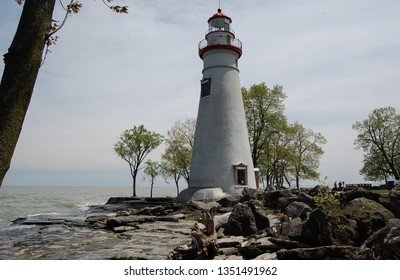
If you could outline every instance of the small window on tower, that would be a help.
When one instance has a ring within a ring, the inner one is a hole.
[[[235,165],[233,166],[234,170],[234,177],[235,185],[246,185],[248,184],[247,179],[247,165],[241,163],[237,165]]]
[[[211,83],[211,78],[203,78],[205,79],[201,80],[201,98],[205,97],[210,95]]]

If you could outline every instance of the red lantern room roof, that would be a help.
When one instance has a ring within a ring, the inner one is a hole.
[[[211,17],[208,19],[208,23],[212,20],[216,18],[225,18],[229,20],[231,23],[232,21],[232,19],[228,16],[222,13],[222,11],[220,8],[216,11],[218,12],[216,13]]]

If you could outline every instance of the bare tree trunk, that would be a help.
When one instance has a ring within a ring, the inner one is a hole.
[[[30,102],[34,87],[41,63],[46,40],[51,27],[53,10],[55,5],[55,0],[25,0],[25,2],[22,13],[16,33],[7,54],[4,55],[5,66],[0,86],[0,188],[4,178],[10,166],[11,161],[23,124],[26,113]]]
[[[197,259],[213,259],[217,253],[218,249],[217,239],[217,235],[215,227],[214,217],[216,213],[216,207],[213,207],[210,211],[203,213],[199,220],[205,227],[203,231],[196,222],[193,227],[191,232],[192,240],[191,244],[177,247],[173,250],[184,256],[191,256]]]

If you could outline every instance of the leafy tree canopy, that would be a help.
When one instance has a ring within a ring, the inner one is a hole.
[[[164,138],[163,136],[157,133],[148,130],[142,125],[138,126],[134,126],[134,128],[125,130],[120,136],[119,141],[114,144],[114,150],[116,154],[128,163],[130,170],[133,182],[133,196],[136,197],[136,180],[140,165],[149,153],[156,148],[161,144]]]
[[[395,107],[376,108],[365,120],[357,122],[351,127],[358,132],[358,134],[354,142],[356,149],[363,150],[364,154],[363,168],[359,172],[364,175],[366,179],[379,179],[377,180],[386,179],[391,176],[398,180],[400,179],[400,115],[396,113]]]

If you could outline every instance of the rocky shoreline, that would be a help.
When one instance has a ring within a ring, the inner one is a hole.
[[[86,217],[65,217],[46,215],[19,218],[13,222],[16,226],[0,233],[0,259],[59,259],[63,260],[98,259],[214,259],[241,260],[262,259],[281,260],[310,259],[400,259],[400,190],[396,188],[382,195],[361,188],[348,192],[333,192],[327,188],[318,186],[312,189],[301,190],[285,189],[262,191],[245,189],[241,195],[233,195],[214,202],[191,201],[187,203],[176,203],[173,198],[147,198],[113,197],[106,204],[91,206]],[[192,246],[192,228],[198,221],[203,213],[216,208],[214,220],[217,236],[216,243],[217,253],[211,256],[199,251],[182,252],[179,248]]]

